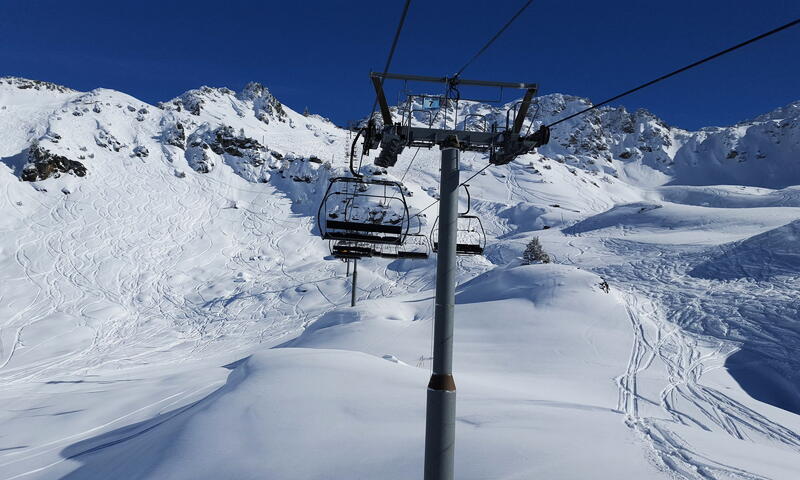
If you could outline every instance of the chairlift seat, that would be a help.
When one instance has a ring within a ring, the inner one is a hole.
[[[480,245],[470,244],[456,244],[456,253],[463,255],[483,255],[484,249]]]
[[[456,243],[456,255],[483,255],[485,249],[481,246],[476,244],[472,244]],[[438,242],[433,242],[434,251],[438,253],[439,247]]]
[[[348,259],[358,259],[373,256],[374,251],[369,247],[359,245],[343,244],[338,242],[332,245],[331,250],[332,255],[337,258]]]
[[[408,259],[425,259],[429,258],[430,245],[427,236],[417,233],[407,235],[405,241],[397,249],[397,258]]]
[[[401,251],[397,252],[397,257],[403,259],[426,259],[430,257],[427,252],[402,251]]]
[[[401,241],[401,237],[397,236],[386,236],[362,234],[353,232],[327,232],[323,238],[323,239],[334,240],[341,240],[365,243],[386,244],[399,244]]]
[[[402,234],[403,230],[400,225],[391,225],[376,223],[365,223],[348,221],[328,220],[326,224],[328,229],[342,230],[358,232],[383,233],[398,235],[398,236]]]

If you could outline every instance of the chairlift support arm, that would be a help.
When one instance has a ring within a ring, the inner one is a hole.
[[[513,127],[513,132],[517,134],[520,133],[530,105],[533,96],[536,92],[536,88],[527,90],[520,106],[519,110],[516,115]]]
[[[382,131],[377,131],[371,118],[367,128],[369,132],[365,137],[364,150],[368,151],[380,147],[381,151],[374,163],[379,166],[390,167],[394,165],[405,147],[421,147],[430,148],[437,145],[441,147],[455,143],[462,150],[490,153],[490,162],[499,165],[507,164],[520,155],[527,153],[549,141],[549,130],[545,125],[531,135],[521,136],[520,133],[533,97],[538,90],[538,84],[531,83],[500,82],[462,79],[458,77],[440,77],[372,72],[370,76],[380,106],[383,125]],[[451,85],[466,85],[505,88],[514,88],[526,90],[512,128],[504,131],[498,131],[494,128],[490,132],[478,132],[405,126],[394,124],[382,84],[385,79],[437,83]]]
[[[370,77],[378,79],[378,85],[381,79],[401,80],[434,83],[476,86],[525,89],[539,90],[536,83],[504,82],[463,79],[459,77],[439,77],[388,73],[384,74],[377,72],[371,72]]]
[[[384,82],[380,74],[371,73],[371,79],[375,89],[383,120],[384,125],[392,125],[392,116],[384,92],[382,83]]]

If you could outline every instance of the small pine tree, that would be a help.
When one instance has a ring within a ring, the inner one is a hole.
[[[538,237],[533,237],[527,246],[522,256],[522,261],[523,265],[529,265],[539,263],[550,263],[550,257],[543,249]]]

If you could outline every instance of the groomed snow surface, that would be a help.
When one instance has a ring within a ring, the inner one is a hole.
[[[0,80],[0,479],[259,479],[420,478],[422,473],[426,384],[430,373],[435,259],[359,261],[358,306],[349,308],[350,280],[316,233],[316,210],[329,178],[345,171],[344,154],[350,134],[320,117],[298,115],[255,84],[238,93],[223,89],[199,88],[159,108],[107,89],[85,93],[14,79]],[[460,479],[583,479],[587,478],[796,479],[800,474],[800,303],[797,299],[800,269],[800,199],[794,167],[784,178],[751,162],[797,163],[799,111],[791,106],[734,127],[688,132],[666,126],[650,113],[605,109],[596,117],[567,123],[549,146],[508,166],[490,168],[470,182],[474,213],[480,215],[490,239],[486,257],[459,257],[454,363],[458,395],[456,477]],[[35,182],[19,181],[32,143],[86,165],[86,177],[65,173]],[[412,213],[425,208],[436,195],[438,151],[422,152],[404,177]],[[557,95],[542,98],[543,122],[581,108],[587,100]],[[555,262],[547,265],[520,265],[519,256],[534,235]],[[228,126],[240,145],[255,140],[243,155],[211,148],[220,126]],[[462,155],[463,179],[483,167],[486,159],[470,153]],[[374,174],[399,180],[415,153],[407,150],[394,170]],[[431,228],[436,213],[428,209],[422,230]],[[505,115],[474,104],[470,111]]]

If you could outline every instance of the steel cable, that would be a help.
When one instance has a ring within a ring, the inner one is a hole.
[[[453,77],[456,78],[483,53],[490,47],[493,42],[497,40],[500,36],[522,13],[532,4],[533,0],[528,0],[509,20],[476,54],[463,66],[458,71]]]
[[[738,49],[796,25],[800,23],[800,18],[793,21],[721,51],[697,61],[691,64],[659,77],[622,93],[576,113],[568,116],[548,125],[547,128],[551,127],[605,105],[611,102],[652,85],[714,59]]]

